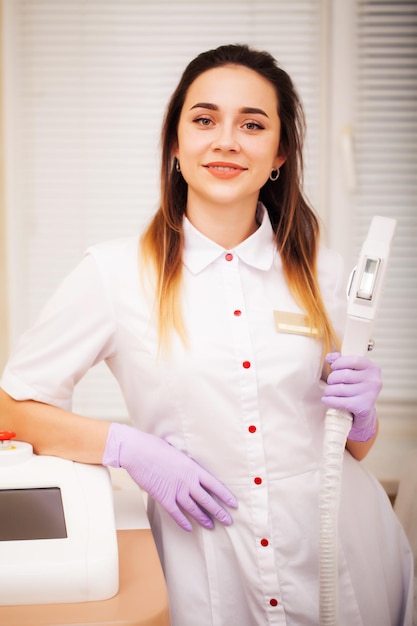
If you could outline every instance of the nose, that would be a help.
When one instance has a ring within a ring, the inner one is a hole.
[[[212,149],[219,151],[231,151],[235,152],[239,151],[240,147],[237,138],[235,129],[232,124],[225,124],[218,125],[216,135],[213,140],[212,145]]]

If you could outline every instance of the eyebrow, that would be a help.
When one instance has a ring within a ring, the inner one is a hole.
[[[244,114],[259,114],[265,116],[267,119],[268,117],[267,113],[263,110],[259,108],[253,107],[242,107],[239,111],[239,113]],[[192,106],[190,110],[197,108],[202,108],[215,111],[219,110],[218,106],[212,103],[207,103],[201,102],[203,103],[198,103]]]

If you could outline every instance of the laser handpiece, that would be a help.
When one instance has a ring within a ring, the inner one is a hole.
[[[338,518],[343,457],[347,438],[352,422],[352,414],[346,411],[335,409],[328,409],[326,413],[321,476],[320,503],[320,626],[338,626],[338,577],[337,554]],[[371,334],[376,313],[380,300],[392,241],[396,226],[396,219],[375,216],[372,221],[366,238],[362,246],[357,265],[351,275],[348,287],[347,321],[341,350],[344,355],[365,355],[371,345]]]
[[[396,219],[375,216],[372,221],[365,241],[362,246],[357,266],[352,273],[348,287],[348,298],[347,321],[342,347],[342,354],[351,354],[364,355],[368,351],[374,319],[380,302],[392,240],[395,232]]]

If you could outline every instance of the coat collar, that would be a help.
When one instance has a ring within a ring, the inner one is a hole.
[[[261,224],[257,231],[233,249],[227,250],[214,242],[197,230],[185,216],[183,221],[184,237],[183,261],[185,265],[193,274],[197,274],[203,270],[226,252],[231,252],[237,255],[242,262],[257,269],[266,271],[271,268],[276,250],[274,243],[274,235],[268,213],[263,205],[259,202],[257,210],[257,216]]]

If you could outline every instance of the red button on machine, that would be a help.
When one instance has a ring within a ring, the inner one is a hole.
[[[10,431],[0,431],[0,450],[11,450],[16,448],[13,444],[12,440],[16,435],[14,432]]]
[[[11,431],[0,431],[0,441],[8,441],[15,437],[17,435],[13,432]]]

